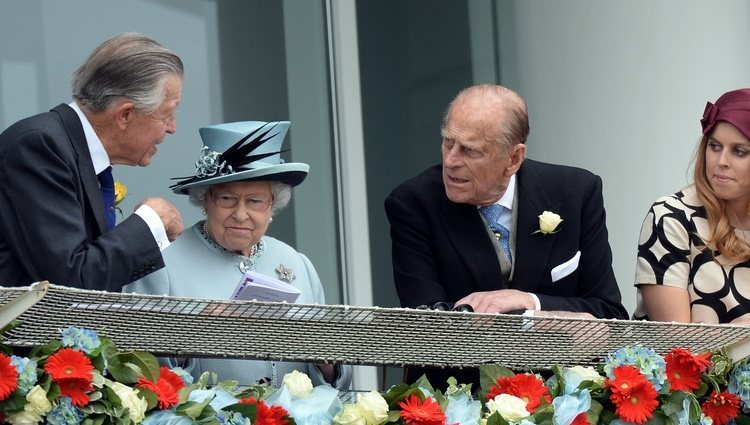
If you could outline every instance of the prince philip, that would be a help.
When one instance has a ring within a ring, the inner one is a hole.
[[[468,304],[477,312],[518,313],[532,314],[536,311],[554,311],[558,314],[581,313],[599,318],[628,318],[612,268],[612,255],[608,240],[600,177],[582,169],[525,160],[527,137],[529,130],[527,109],[524,100],[516,93],[502,86],[483,84],[464,89],[450,104],[442,125],[442,164],[434,166],[396,188],[385,201],[385,210],[391,225],[392,253],[395,286],[402,306],[411,308],[443,302],[452,305]],[[433,385],[444,385],[444,377],[456,374],[449,370],[441,376],[427,374]],[[410,380],[418,379],[417,371],[410,369]]]

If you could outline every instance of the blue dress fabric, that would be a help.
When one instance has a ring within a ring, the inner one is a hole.
[[[240,261],[248,258],[227,252],[205,238],[201,230],[203,222],[201,221],[188,229],[162,252],[166,267],[128,285],[123,290],[128,292],[208,299],[229,299],[243,275],[238,265]],[[294,370],[308,374],[315,385],[325,384],[322,375],[314,364],[301,362],[278,362],[254,360],[216,359],[199,358],[190,360],[187,370],[196,378],[203,372],[217,372],[220,380],[238,380],[240,385],[251,385],[265,379],[270,380],[277,388],[281,383],[284,375]],[[261,249],[251,258],[256,272],[279,279],[277,269],[281,264],[291,269],[296,277],[291,283],[302,292],[296,302],[303,304],[325,304],[325,296],[318,274],[308,258],[285,243],[266,235],[260,240],[265,249]],[[339,365],[337,379],[333,386],[338,389],[347,390],[351,384],[352,368],[348,365]]]

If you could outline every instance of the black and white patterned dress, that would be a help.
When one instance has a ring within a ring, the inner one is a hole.
[[[709,231],[706,211],[699,199],[694,186],[690,186],[675,194],[659,198],[652,206],[644,220],[639,239],[635,281],[636,287],[647,284],[658,284],[688,289],[690,298],[692,322],[713,323],[729,323],[734,321],[750,319],[750,261],[737,264],[722,265],[715,261],[711,251],[704,247]],[[638,304],[634,315],[634,319],[646,319],[646,312],[638,289]],[[740,238],[750,239],[750,232],[736,231]],[[717,260],[722,260],[721,254],[717,253]]]

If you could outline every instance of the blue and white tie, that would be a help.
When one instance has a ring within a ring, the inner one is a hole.
[[[510,235],[509,229],[501,225],[498,221],[504,209],[503,205],[496,204],[479,208],[480,212],[496,236],[508,260],[512,262],[512,255],[510,249],[509,237]]]

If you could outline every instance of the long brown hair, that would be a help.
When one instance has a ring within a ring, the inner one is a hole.
[[[706,210],[709,229],[709,235],[708,240],[704,241],[709,249],[719,252],[731,262],[742,262],[750,260],[750,244],[737,237],[733,227],[730,223],[728,218],[726,202],[715,194],[710,184],[706,171],[706,151],[710,135],[704,135],[698,147],[694,169],[694,181],[698,196]],[[750,212],[750,204],[747,211]]]

